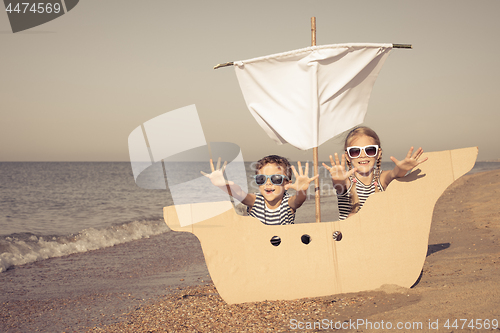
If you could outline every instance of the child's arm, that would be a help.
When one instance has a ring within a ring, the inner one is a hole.
[[[223,175],[225,168],[227,164],[227,160],[220,169],[220,165],[221,160],[219,157],[217,165],[217,169],[214,168],[213,161],[214,160],[210,159],[210,164],[212,173],[208,174],[202,171],[200,171],[203,175],[211,180],[212,184],[218,187],[225,192],[229,194],[242,203],[247,206],[252,207],[255,201],[255,194],[249,194],[242,190],[240,186],[231,181],[226,181]]]
[[[308,177],[308,163],[306,163],[305,170],[306,172],[302,171],[300,160],[297,164],[298,164],[299,174],[293,165],[292,170],[296,178],[295,183],[285,185],[285,189],[292,189],[296,190],[296,195],[289,197],[289,206],[294,212],[303,204],[306,199],[306,192],[309,186],[310,182],[318,178],[319,174],[311,178]]]
[[[350,186],[350,182],[349,177],[357,170],[356,167],[346,172],[345,164],[346,158],[345,154],[342,154],[341,161],[340,163],[339,160],[338,155],[339,154],[335,153],[335,162],[333,159],[332,155],[328,156],[330,157],[331,167],[328,167],[325,163],[321,164],[330,172],[332,179],[334,188],[336,189],[338,195],[345,193]]]
[[[387,172],[383,172],[380,176],[381,185],[386,188],[392,180],[403,177],[411,170],[428,159],[427,157],[420,161],[418,160],[424,152],[422,148],[418,148],[414,154],[413,151],[414,147],[411,147],[404,159],[400,161],[392,156],[389,158],[396,164],[393,170]]]

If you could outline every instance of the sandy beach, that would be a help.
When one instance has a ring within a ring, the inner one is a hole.
[[[147,253],[120,253],[121,245],[96,251],[96,257],[103,258],[103,250],[109,256],[130,255],[135,259],[126,267],[109,267],[109,263],[87,266],[96,258],[88,258],[80,264],[78,255],[50,260],[72,260],[72,266],[68,268],[68,276],[56,283],[44,267],[49,264],[45,262],[31,264],[31,269],[47,276],[47,288],[53,288],[51,293],[35,292],[42,286],[30,286],[26,276],[24,285],[11,281],[21,276],[0,277],[4,283],[2,290],[21,296],[0,303],[0,326],[2,332],[60,331],[117,332],[273,332],[315,331],[378,332],[390,330],[401,331],[450,332],[499,330],[500,310],[499,274],[500,250],[498,239],[500,232],[500,210],[499,205],[500,169],[462,177],[449,187],[437,202],[434,212],[429,241],[428,254],[419,281],[410,289],[393,286],[384,286],[378,290],[288,301],[273,301],[228,305],[219,296],[208,275],[200,247],[193,235],[173,232],[137,241],[137,248],[151,248]],[[75,291],[63,293],[65,282],[70,286],[77,282],[68,282],[77,271],[86,276],[86,282],[93,294]],[[95,284],[102,284],[102,290],[96,290]],[[88,311],[87,315],[76,315],[80,311]],[[302,209],[312,209],[313,205],[307,205]],[[185,246],[191,246],[189,251],[183,250]]]

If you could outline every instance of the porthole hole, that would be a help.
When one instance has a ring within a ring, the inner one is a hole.
[[[336,241],[340,241],[342,238],[342,233],[339,231],[335,231],[333,234],[333,240]]]
[[[301,239],[302,243],[307,245],[308,244],[311,242],[311,237],[309,235],[305,234],[301,236]]]
[[[270,241],[273,246],[279,246],[281,242],[281,238],[278,236],[273,236]]]

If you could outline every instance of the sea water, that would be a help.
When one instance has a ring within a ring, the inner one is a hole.
[[[168,230],[162,219],[162,207],[169,204],[165,191],[142,189],[135,185],[129,163],[89,162],[85,163],[55,162],[1,162],[0,167],[0,272],[12,266],[78,252],[84,252],[158,234]]]
[[[130,164],[126,162],[0,162],[0,273],[11,267],[49,258],[85,252],[156,235],[170,231],[163,220],[163,207],[175,204],[169,190],[152,190],[144,189],[136,185]],[[199,171],[210,172],[209,162],[178,162],[178,174],[174,176],[183,181],[183,174],[200,175]],[[477,162],[470,173],[499,169],[500,162]],[[250,177],[255,173],[252,163],[245,163],[248,191],[256,193],[257,189]],[[194,201],[205,200],[204,196],[211,185],[208,179],[204,188],[202,185],[196,194],[190,193]],[[331,184],[328,172],[320,166],[320,183]],[[323,196],[333,195],[333,189],[328,186],[320,186]],[[384,162],[381,167],[386,170],[393,167],[392,162]]]

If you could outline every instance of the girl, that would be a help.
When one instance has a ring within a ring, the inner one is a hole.
[[[405,176],[411,170],[418,165],[426,161],[428,158],[418,161],[424,151],[421,147],[415,153],[412,146],[404,160],[400,161],[391,156],[390,158],[395,164],[394,170],[388,171],[381,171],[381,167],[382,150],[379,137],[373,130],[367,127],[356,127],[347,135],[344,146],[346,152],[342,155],[340,163],[337,153],[335,153],[335,161],[330,154],[331,168],[323,163],[323,166],[330,172],[334,186],[337,191],[339,212],[339,219],[343,220],[359,211],[368,197],[375,192],[384,191],[392,180]],[[349,170],[346,172],[345,165],[346,160]]]

